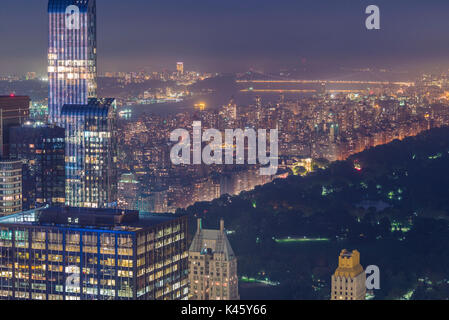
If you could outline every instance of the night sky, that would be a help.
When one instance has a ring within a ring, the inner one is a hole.
[[[323,67],[333,65],[352,67],[422,67],[449,66],[449,1],[443,0],[259,0],[97,0],[98,17],[98,55],[99,71],[123,71],[174,69],[175,61],[184,61],[187,69],[223,72],[245,71],[252,67],[261,70],[272,70],[300,65]],[[0,74],[22,74],[28,71],[46,72],[47,31],[47,0],[1,0],[0,13]],[[381,31],[368,31],[365,27],[365,7],[371,4],[377,4],[381,10]]]

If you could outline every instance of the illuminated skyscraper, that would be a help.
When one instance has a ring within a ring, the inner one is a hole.
[[[237,109],[237,105],[235,101],[234,97],[232,97],[228,104],[223,106],[222,111],[221,109],[220,113],[227,123],[238,120],[237,119],[238,114]]]
[[[184,73],[184,63],[182,62],[177,62],[177,71],[179,75],[185,74]]]
[[[87,104],[88,98],[96,97],[97,86],[96,49],[96,0],[49,0],[48,8],[49,18],[48,70],[49,88],[49,96],[48,100],[49,110],[49,122],[59,125],[63,125],[60,115],[62,107],[66,104]]]
[[[331,300],[365,300],[366,290],[366,275],[364,270],[360,263],[360,254],[356,249],[351,252],[346,250],[342,250],[339,257],[339,264],[337,269],[333,275],[332,274]]]
[[[66,205],[73,207],[108,208],[117,206],[117,138],[116,121],[117,115],[115,99],[90,99],[88,105],[64,105],[61,114],[65,129],[65,143],[66,149],[65,153],[66,179]]]

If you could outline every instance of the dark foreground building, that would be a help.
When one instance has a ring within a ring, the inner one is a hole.
[[[24,125],[10,128],[10,157],[13,159],[22,160],[23,164],[22,178],[23,182],[23,202],[22,206],[23,210],[28,210],[46,205],[56,206],[65,204],[65,130],[62,128],[37,122],[27,122]]]
[[[5,157],[9,156],[9,145],[10,141],[9,130],[12,126],[18,126],[24,123],[29,116],[30,97],[26,96],[19,96],[11,95],[9,96],[0,96],[0,156]]]
[[[164,216],[123,210],[49,207],[20,213],[0,218],[0,299],[45,300],[153,300],[186,299],[188,294],[187,273],[187,216]]]

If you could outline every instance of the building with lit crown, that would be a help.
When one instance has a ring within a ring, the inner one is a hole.
[[[171,215],[167,216],[121,210],[49,207],[24,212],[0,218],[0,299],[7,300],[161,300],[186,299],[188,294],[187,273],[187,217]]]
[[[89,99],[97,96],[97,53],[96,22],[96,0],[49,0],[48,4],[49,24],[48,63],[49,94],[48,101],[49,122],[62,126],[63,122],[60,117],[62,107],[66,104],[87,104]]]
[[[360,263],[360,254],[356,249],[351,252],[344,249],[340,252],[338,268],[332,276],[331,283],[331,300],[365,300],[366,292],[366,275],[364,270]]]

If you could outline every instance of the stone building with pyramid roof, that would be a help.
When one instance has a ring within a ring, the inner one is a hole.
[[[198,218],[197,227],[197,232],[194,237],[189,250],[189,299],[194,300],[239,300],[237,268],[237,259],[226,235],[223,218],[220,222],[220,230],[202,229],[202,220]]]

